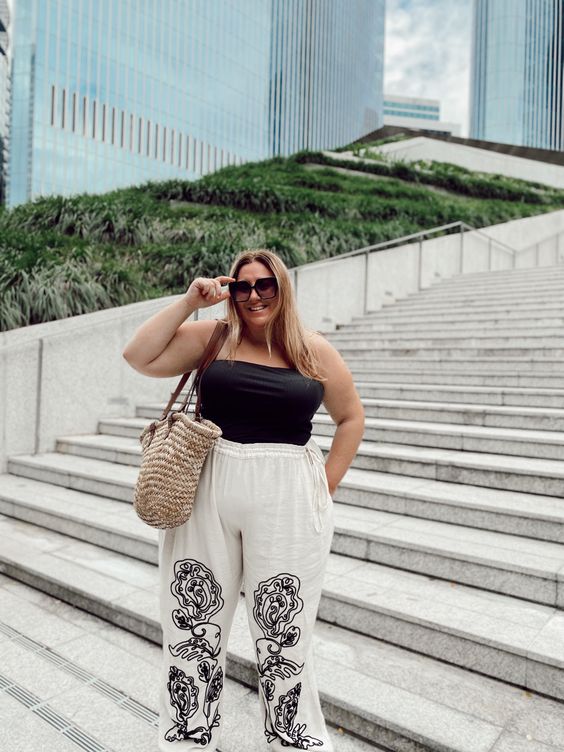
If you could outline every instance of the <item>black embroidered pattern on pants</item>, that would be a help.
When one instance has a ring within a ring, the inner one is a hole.
[[[216,581],[211,571],[203,564],[193,559],[184,559],[175,563],[175,578],[171,585],[171,591],[181,606],[172,612],[172,619],[179,629],[188,630],[191,636],[175,645],[168,645],[170,653],[187,661],[195,661],[197,677],[204,686],[202,692],[195,680],[195,676],[187,674],[175,665],[170,666],[168,688],[171,704],[175,710],[176,724],[166,732],[165,739],[171,742],[190,739],[201,745],[208,744],[212,736],[212,728],[219,725],[220,716],[217,704],[212,717],[212,704],[218,701],[223,685],[223,672],[217,661],[220,653],[221,628],[208,620],[225,605],[221,593],[221,587]],[[207,724],[189,728],[189,720],[198,710],[201,699]]]
[[[299,595],[300,582],[298,577],[287,573],[281,573],[260,583],[254,593],[254,602],[253,617],[266,637],[256,640],[256,651],[260,685],[266,704],[265,735],[269,743],[277,738],[281,740],[282,746],[290,746],[299,749],[306,749],[323,744],[322,740],[305,734],[306,724],[299,725],[296,721],[301,685],[300,681],[285,694],[279,696],[277,704],[273,707],[275,700],[276,679],[297,675],[302,672],[303,664],[298,664],[282,655],[282,650],[296,645],[300,637],[300,627],[290,625],[294,618],[303,608],[303,602]]]

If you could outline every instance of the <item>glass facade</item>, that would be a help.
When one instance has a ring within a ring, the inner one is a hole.
[[[503,143],[557,150],[564,149],[563,91],[564,57],[564,0],[474,0],[471,93],[471,112],[470,137]]]
[[[303,148],[330,148],[353,140],[382,125],[384,0],[118,0],[17,0],[13,32],[14,48],[12,128],[8,206],[13,206],[41,195],[105,191],[150,180],[177,178],[194,179],[227,165],[292,153]]]
[[[6,200],[7,170],[7,158],[9,143],[9,121],[10,99],[10,76],[8,51],[9,47],[9,33],[10,15],[7,0],[0,0],[0,204],[4,204]]]

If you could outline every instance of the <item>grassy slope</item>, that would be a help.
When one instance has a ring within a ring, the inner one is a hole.
[[[564,207],[564,192],[501,177],[478,175],[450,165],[389,163],[377,159],[365,164],[337,162],[318,153],[302,152],[288,159],[279,158],[227,168],[193,182],[177,180],[147,184],[103,194],[44,198],[0,214],[0,330],[26,325],[184,291],[193,278],[227,273],[233,256],[244,247],[266,247],[278,251],[289,267],[461,219],[477,227]],[[354,176],[332,166],[354,168]]]

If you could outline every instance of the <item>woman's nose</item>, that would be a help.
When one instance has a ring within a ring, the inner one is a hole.
[[[249,300],[251,301],[249,302],[256,302],[261,300],[261,299],[257,292],[255,288],[254,287],[251,291]]]

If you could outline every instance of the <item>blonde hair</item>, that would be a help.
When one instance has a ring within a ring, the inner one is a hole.
[[[319,373],[319,362],[314,349],[306,337],[306,333],[314,331],[304,327],[300,319],[293,288],[288,270],[282,259],[274,252],[268,249],[251,249],[240,252],[233,261],[228,275],[237,279],[240,270],[244,265],[257,261],[263,263],[277,280],[278,284],[277,305],[265,328],[266,343],[271,356],[273,342],[281,346],[287,359],[294,368],[304,376],[321,381],[327,380]],[[230,296],[227,300],[227,314],[224,319],[228,324],[228,351],[227,360],[234,360],[236,349],[242,338],[243,332],[243,323],[236,304]]]

